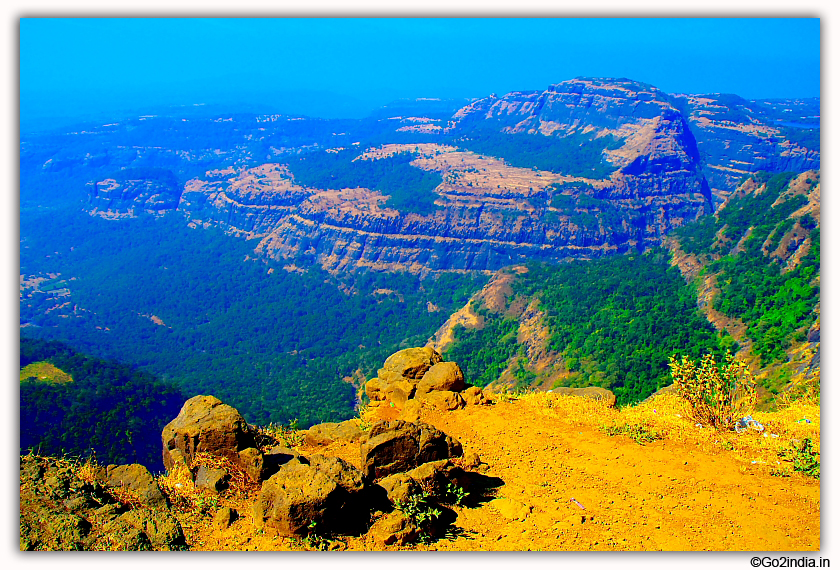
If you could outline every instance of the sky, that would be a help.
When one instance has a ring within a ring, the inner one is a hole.
[[[88,18],[21,18],[20,23],[20,97],[22,121],[31,117],[64,116],[171,104],[232,103],[272,104],[289,113],[298,108],[316,116],[360,116],[394,99],[420,97],[473,98],[519,90],[541,90],[554,83],[580,76],[629,78],[654,85],[670,93],[730,92],[749,98],[811,97],[820,95],[820,20],[816,18],[627,18],[600,19],[574,18],[360,18],[315,19],[295,18],[249,19]]]

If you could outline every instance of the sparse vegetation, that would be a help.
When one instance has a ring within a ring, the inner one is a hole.
[[[433,526],[442,514],[441,510],[435,506],[430,494],[424,491],[410,495],[405,502],[398,501],[394,503],[394,507],[401,512],[420,530],[420,541],[428,541],[431,537],[433,533]]]
[[[806,438],[800,442],[791,442],[790,446],[780,451],[779,456],[786,461],[793,462],[793,471],[800,472],[806,475],[818,479],[820,478],[820,462],[818,452],[814,449],[813,444],[810,438]]]
[[[532,168],[571,175],[599,179],[608,178],[617,168],[606,161],[603,157],[603,150],[619,148],[624,143],[612,137],[596,138],[590,135],[575,134],[564,137],[535,134],[512,134],[500,132],[492,126],[471,129],[469,135],[457,139],[453,144],[476,153],[503,159],[510,165],[525,168]]]
[[[704,425],[709,425],[721,430],[732,429],[740,419],[751,414],[756,404],[756,384],[745,363],[735,359],[731,353],[727,353],[720,367],[712,354],[706,354],[698,364],[685,356],[680,360],[671,356],[670,363],[671,372],[678,394],[690,404],[694,419]]]
[[[463,505],[469,496],[471,494],[465,490],[460,486],[456,483],[450,482],[447,487],[447,495],[455,504],[459,505]]]
[[[653,430],[645,424],[625,424],[604,427],[604,432],[611,436],[625,435],[641,445],[655,441],[663,438],[661,434]]]

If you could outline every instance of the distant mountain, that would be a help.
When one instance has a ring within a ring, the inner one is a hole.
[[[235,139],[244,134],[248,143],[210,154],[206,150],[172,151],[221,166],[184,181],[184,191],[177,208],[192,224],[211,225],[257,240],[258,253],[298,264],[317,263],[331,272],[352,269],[407,270],[420,273],[456,270],[490,271],[534,258],[550,261],[597,257],[652,247],[674,229],[711,212],[734,189],[738,177],[753,171],[819,168],[819,150],[808,130],[780,124],[787,108],[799,110],[791,119],[813,121],[814,102],[749,102],[733,96],[671,96],[652,86],[628,80],[579,78],[554,85],[542,92],[518,92],[476,100],[452,113],[455,101],[399,100],[360,122],[329,122],[274,116],[247,120],[234,117],[215,120]],[[97,194],[90,202],[96,213],[117,217],[137,206],[112,202],[104,208]],[[179,160],[153,161],[177,170]],[[314,170],[330,174],[325,178],[311,175]]]
[[[431,346],[464,365],[467,382],[520,387],[599,386],[614,391],[620,403],[635,403],[671,382],[667,358],[676,353],[697,359],[708,351],[720,355],[730,349],[750,365],[761,385],[760,394],[765,405],[782,391],[794,395],[810,388],[820,390],[820,177],[817,171],[771,175],[763,172],[749,177],[716,213],[682,227],[666,241],[667,248],[653,248],[643,256],[614,256],[595,261],[557,265],[533,264],[502,270],[460,310],[454,313],[429,341]]]
[[[809,320],[816,291],[810,281],[791,281],[782,295],[793,295],[795,308],[774,325],[745,310],[742,296],[705,302],[744,326],[718,326],[722,321],[695,315],[696,295],[667,260],[675,238],[689,255],[710,274],[725,270],[752,279],[754,273],[711,248],[709,235],[734,233],[715,224],[740,201],[751,177],[775,191],[793,180],[817,179],[820,163],[819,99],[751,101],[732,95],[674,95],[629,79],[576,78],[534,92],[515,92],[466,102],[426,99],[395,101],[364,118],[325,119],[236,108],[175,109],[21,136],[21,325],[33,336],[62,339],[87,352],[137,363],[192,390],[203,389],[231,401],[253,420],[317,422],[350,417],[355,400],[353,385],[385,351],[396,349],[408,339],[428,338],[484,281],[502,268],[522,265],[556,285],[557,318],[570,311],[563,282],[586,293],[575,330],[615,330],[611,341],[593,348],[577,333],[556,337],[549,352],[572,350],[568,367],[554,375],[533,369],[534,360],[507,369],[522,342],[511,342],[514,323],[497,321],[501,350],[486,356],[487,369],[526,385],[540,381],[612,385],[622,402],[633,401],[663,383],[661,357],[682,344],[694,352],[759,346],[757,366],[773,370],[769,391],[819,367],[786,368],[784,355],[820,333],[789,326],[790,314]],[[814,225],[806,219],[777,230],[768,246],[800,248],[800,237],[779,237]],[[654,339],[640,355],[605,348],[640,338]],[[741,283],[772,297],[784,271],[761,282]],[[757,215],[780,212],[756,189]],[[529,303],[509,313],[515,321],[535,317]],[[541,284],[521,276],[515,282],[537,296]],[[619,297],[597,285],[614,280]],[[680,233],[701,227],[702,239]],[[740,240],[750,227],[739,222]]]

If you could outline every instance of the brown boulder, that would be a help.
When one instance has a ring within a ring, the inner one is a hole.
[[[139,463],[131,465],[109,465],[104,471],[103,483],[106,487],[124,489],[137,498],[141,504],[158,508],[167,508],[167,501],[156,481],[147,468]]]
[[[338,423],[330,422],[314,425],[307,432],[304,438],[304,443],[308,445],[328,445],[339,440],[352,442],[358,440],[364,432],[359,427],[357,423],[351,420]]]
[[[458,441],[430,425],[423,423],[409,423],[398,419],[391,422],[379,422],[372,427],[368,435],[361,440],[362,471],[368,477],[376,479],[395,473],[408,471],[426,462],[458,456],[462,455],[462,447]]]
[[[453,362],[440,362],[433,365],[423,376],[417,387],[418,394],[434,391],[444,391],[459,392],[466,388],[463,372],[457,363]]]
[[[247,471],[252,478],[258,481],[262,470],[262,455],[256,448],[256,434],[237,410],[212,396],[197,396],[187,400],[176,418],[165,427],[162,432],[163,452],[163,462],[167,470],[171,469],[179,455],[171,453],[177,449],[186,461],[191,464],[196,453],[203,452],[227,458]],[[253,449],[243,455],[242,451]]]
[[[589,398],[595,400],[603,401],[610,408],[614,407],[616,402],[616,396],[609,390],[599,387],[592,386],[584,388],[574,388],[566,387],[554,388],[551,392],[562,395],[568,395]]]
[[[369,509],[362,499],[364,484],[361,473],[351,465],[340,459],[313,456],[308,464],[289,462],[263,483],[258,501],[254,505],[254,513],[257,525],[266,527],[286,536],[305,536],[315,527],[320,532],[335,532],[343,534],[353,534],[364,528],[369,518]]]
[[[379,546],[404,546],[407,544],[415,542],[420,536],[420,531],[414,523],[403,513],[395,510],[385,515],[374,523],[369,530],[368,536]]]
[[[453,464],[449,459],[434,461],[425,463],[404,474],[414,481],[423,489],[433,496],[438,498],[446,496],[450,482],[463,489],[469,491],[472,482],[464,469]]]
[[[198,470],[195,476],[195,486],[206,489],[212,492],[217,493],[225,489],[230,476],[224,469],[209,467],[205,465],[201,465]]]
[[[390,384],[382,390],[385,399],[393,403],[399,407],[403,407],[408,400],[414,396],[415,386],[409,382],[404,380],[401,380]]]
[[[463,397],[459,393],[450,391],[434,391],[418,395],[417,400],[424,402],[428,402],[440,410],[449,411],[465,407],[466,403]]]
[[[460,393],[467,405],[483,405],[489,403],[488,399],[480,388],[475,386],[471,386]]]
[[[386,359],[383,365],[383,370],[393,372],[405,378],[416,379],[420,379],[433,365],[442,361],[441,355],[431,347],[406,348],[393,354]]]
[[[422,492],[422,489],[417,481],[406,473],[395,473],[380,480],[377,484],[385,490],[388,500],[392,503],[403,502],[407,502],[411,496]]]
[[[365,383],[365,392],[369,400],[373,402],[378,401],[384,400],[384,396],[381,391],[382,385],[378,378],[374,378]]]

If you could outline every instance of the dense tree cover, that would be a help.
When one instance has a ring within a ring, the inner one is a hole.
[[[514,134],[500,132],[490,127],[476,127],[471,129],[469,135],[456,138],[453,144],[470,151],[503,159],[508,165],[526,168],[533,168],[570,175],[599,179],[608,178],[617,168],[605,161],[602,156],[603,150],[618,148],[622,144],[611,137],[594,138],[587,135],[575,134],[564,137],[536,135],[522,133]]]
[[[497,379],[507,367],[509,359],[519,352],[520,346],[517,342],[518,320],[510,318],[501,318],[497,315],[493,315],[483,306],[474,305],[472,309],[484,318],[485,326],[480,329],[469,329],[457,324],[455,331],[456,341],[443,354],[444,360],[457,362],[464,371],[466,381],[474,385],[482,387]]]
[[[326,152],[310,153],[289,161],[288,165],[297,183],[309,187],[325,189],[338,189],[362,187],[378,191],[390,197],[386,205],[402,212],[411,212],[426,214],[433,212],[436,208],[434,202],[438,195],[433,191],[442,181],[441,173],[428,171],[411,166],[410,162],[417,157],[417,153],[403,152],[385,158],[373,160],[354,160],[362,153],[357,149],[345,149],[338,152]]]
[[[792,217],[793,213],[808,201],[803,195],[793,196],[773,206],[796,173],[789,172],[773,175],[762,171],[753,177],[759,182],[766,184],[766,189],[758,194],[753,193],[732,199],[728,205],[718,213],[717,219],[710,217],[680,229],[677,234],[684,249],[700,255],[720,257],[708,265],[708,271],[718,274],[717,280],[720,292],[715,299],[715,307],[729,317],[741,319],[748,326],[747,335],[753,342],[752,352],[760,357],[762,365],[787,360],[786,350],[797,337],[801,339],[816,318],[815,307],[819,300],[819,285],[814,279],[820,272],[820,232],[816,222],[810,215]],[[810,232],[811,248],[792,271],[784,271],[778,260],[772,255],[785,235],[797,221]],[[714,236],[720,231],[731,240],[737,241],[748,234],[741,246],[743,251],[731,253],[733,242],[717,243]]]
[[[20,382],[20,449],[22,454],[31,449],[43,454],[58,455],[66,454],[84,457],[94,453],[99,463],[140,463],[155,471],[162,470],[160,434],[164,426],[177,415],[186,398],[178,388],[125,364],[103,360],[79,353],[60,342],[20,338],[20,365],[22,369],[30,363],[46,361],[72,376],[73,382],[57,384],[27,381]]]
[[[708,352],[721,354],[723,348],[732,346],[731,338],[720,338],[697,309],[695,290],[685,285],[678,269],[669,266],[664,250],[657,250],[643,255],[611,257],[589,261],[578,261],[557,266],[533,263],[528,265],[529,273],[517,276],[513,286],[514,294],[540,298],[540,310],[546,312],[546,324],[551,334],[548,347],[562,356],[569,371],[573,373],[566,384],[576,386],[598,385],[613,390],[620,405],[637,402],[671,382],[667,359],[676,353],[697,358]],[[510,356],[519,356],[515,376],[523,384],[530,379],[523,362],[524,355],[516,343],[517,321],[485,312],[485,327],[481,330],[456,330],[456,344],[447,352],[448,357],[467,363],[467,380],[478,383],[498,377],[495,371],[504,369]],[[475,371],[470,370],[470,363],[477,360],[495,372],[485,378],[480,367]]]
[[[600,199],[585,193],[580,193],[572,195],[556,193],[551,197],[550,206],[560,213],[569,217],[570,222],[583,229],[595,229],[602,228],[621,234],[626,232],[637,233],[643,231],[645,220],[643,215],[617,206],[610,200]],[[591,185],[583,183],[574,183],[561,185],[552,185],[566,190],[571,189],[580,192],[592,189]]]
[[[610,257],[598,260],[575,262],[559,266],[529,264],[529,272],[516,280],[514,288],[515,293],[539,297],[541,309],[547,313],[546,323],[551,333],[549,347],[564,355],[567,367],[576,376],[571,380],[578,385],[597,385],[613,390],[620,405],[639,401],[670,382],[667,358],[676,353],[697,357],[709,352],[720,353],[722,343],[711,326],[697,310],[695,291],[686,285],[678,269],[670,266],[664,251],[655,250],[643,255]]]
[[[421,344],[485,281],[483,277],[449,274],[423,280],[408,274],[365,274],[334,277],[314,266],[303,274],[285,272],[281,265],[253,259],[253,244],[224,235],[220,230],[189,230],[178,216],[107,221],[68,209],[21,214],[21,274],[59,273],[71,296],[58,298],[52,293],[37,293],[21,299],[21,319],[33,324],[22,330],[28,335],[61,340],[86,353],[131,363],[179,385],[187,395],[212,394],[239,409],[251,423],[286,422],[297,417],[302,425],[351,418],[355,401],[355,388],[341,380],[359,368],[368,373],[378,368],[387,356],[402,346]],[[436,304],[441,311],[429,312],[427,302]],[[162,320],[163,326],[152,322],[152,315]],[[64,309],[46,310],[68,302]]]

